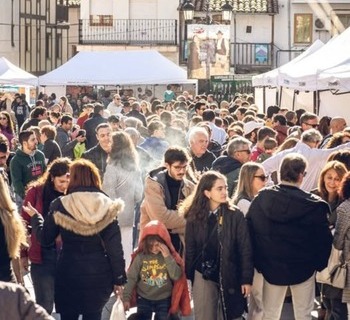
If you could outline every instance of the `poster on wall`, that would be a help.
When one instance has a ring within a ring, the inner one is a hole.
[[[187,38],[188,46],[187,44],[188,56],[188,77],[192,79],[208,79],[212,76],[219,75],[228,75],[230,68],[230,25],[213,25],[189,24],[187,31]]]

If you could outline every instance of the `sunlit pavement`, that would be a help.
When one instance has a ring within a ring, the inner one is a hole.
[[[281,320],[294,320],[293,310],[292,305],[292,303],[284,303],[284,305],[282,313]],[[114,296],[112,296],[109,301],[106,305],[103,311],[101,320],[109,320],[110,311],[112,310],[112,307],[115,301],[116,301]],[[24,277],[25,283],[26,288],[28,289],[32,297],[35,298],[33,287],[31,279],[29,275],[28,275]],[[313,318],[313,319],[317,319],[317,310],[315,310],[319,307],[316,303],[315,305],[315,309],[312,314]],[[60,315],[54,312],[52,315],[56,320],[60,320]],[[188,317],[183,317],[182,320],[194,320],[194,316],[190,316]],[[135,308],[133,308],[127,313],[127,317],[130,313],[135,313]]]

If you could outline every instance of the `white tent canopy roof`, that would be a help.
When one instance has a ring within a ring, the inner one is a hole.
[[[39,85],[44,86],[77,85],[123,85],[146,84],[161,84],[184,83],[197,83],[197,80],[188,80],[186,71],[154,50],[140,51],[113,51],[91,52],[80,52],[60,67],[44,75],[39,77]]]
[[[30,86],[37,86],[38,84],[38,78],[35,76],[21,69],[13,64],[5,58],[1,56],[0,61],[0,84],[7,85]]]
[[[330,88],[325,83],[319,82],[319,76],[324,72],[335,67],[346,64],[350,64],[350,27],[342,33],[328,42],[321,48],[312,54],[292,66],[281,67],[279,70],[279,80],[280,85],[294,89],[306,91],[326,90]]]
[[[278,77],[280,68],[285,67],[290,67],[294,65],[300,61],[304,59],[311,54],[312,54],[324,46],[323,42],[317,39],[317,40],[302,53],[298,56],[292,60],[280,67],[265,73],[255,76],[252,77],[252,83],[254,87],[259,86],[267,86],[276,87],[280,85],[278,82]]]

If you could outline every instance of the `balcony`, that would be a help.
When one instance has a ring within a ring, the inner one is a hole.
[[[273,53],[274,48],[271,43],[242,43],[233,42],[231,45],[231,66],[235,68],[235,73],[242,73],[263,72],[271,70],[274,66],[274,60],[273,62],[274,52]]]
[[[86,45],[170,45],[177,45],[177,20],[169,19],[120,19],[116,20],[112,19],[107,19],[105,15],[103,19],[85,19],[79,21],[79,44]]]

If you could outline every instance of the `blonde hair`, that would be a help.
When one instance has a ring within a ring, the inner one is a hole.
[[[1,174],[0,176],[0,220],[4,229],[5,237],[7,248],[10,258],[14,259],[20,257],[20,251],[21,245],[28,246],[26,236],[26,231],[25,227],[24,222],[19,214],[15,205],[11,199],[8,187],[4,180],[3,176]]]

